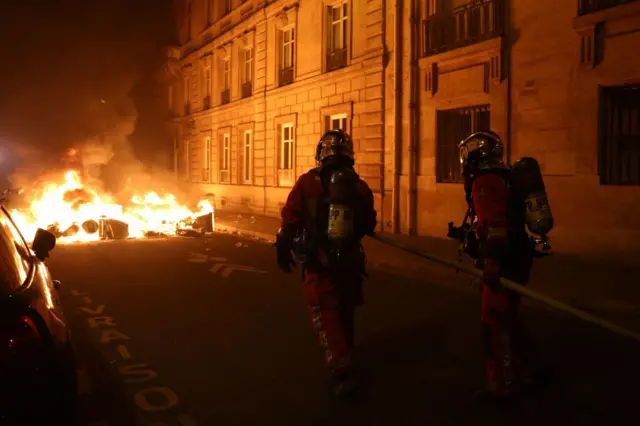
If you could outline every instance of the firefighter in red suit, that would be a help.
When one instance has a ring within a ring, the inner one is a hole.
[[[487,388],[477,396],[503,399],[511,397],[534,379],[532,360],[532,345],[518,316],[519,295],[500,287],[500,276],[524,285],[528,282],[535,252],[535,248],[527,231],[527,212],[525,204],[526,195],[513,184],[512,169],[503,162],[503,143],[496,133],[489,131],[481,131],[472,134],[460,143],[459,149],[465,183],[466,198],[475,217],[473,228],[479,248],[476,259],[476,265],[483,270],[481,314],[486,352],[486,370]]]
[[[277,236],[276,244],[278,265],[284,272],[291,272],[291,267],[300,262],[305,284],[308,306],[318,339],[323,348],[325,360],[332,377],[335,393],[339,396],[351,395],[358,387],[351,355],[354,342],[354,320],[355,308],[363,303],[362,283],[365,276],[365,258],[361,243],[362,238],[373,233],[375,229],[376,219],[372,192],[367,184],[359,178],[354,169],[354,155],[352,139],[348,134],[340,130],[330,130],[323,135],[317,146],[316,157],[317,167],[300,176],[292,190],[282,211],[282,224]]]

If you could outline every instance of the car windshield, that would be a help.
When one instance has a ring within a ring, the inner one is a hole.
[[[27,279],[31,265],[31,257],[30,252],[22,236],[10,218],[8,212],[2,207],[0,214],[0,291],[7,291],[15,290],[21,287]]]

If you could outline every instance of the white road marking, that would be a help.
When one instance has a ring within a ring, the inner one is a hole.
[[[118,345],[116,348],[120,356],[124,359],[130,359],[132,358],[130,353],[128,349],[123,345]]]
[[[240,271],[256,273],[261,274],[267,274],[267,272],[249,266],[235,265],[226,265],[221,274],[222,278],[228,278],[230,274],[234,271]]]
[[[187,261],[193,263],[207,263],[209,260],[209,256],[205,254],[204,254],[189,252],[187,257]]]

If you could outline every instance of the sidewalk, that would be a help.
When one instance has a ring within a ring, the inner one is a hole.
[[[556,252],[551,256],[536,261],[530,287],[531,289],[562,301],[577,308],[605,315],[640,316],[640,264],[623,260],[614,255],[608,256],[601,254],[597,257],[591,257],[587,255]],[[366,238],[363,242],[368,258],[369,268],[383,268],[402,275],[427,281],[433,284],[457,285],[466,287],[476,288],[477,284],[475,279],[463,273],[457,274],[451,269],[402,251],[370,238]],[[240,214],[217,210],[215,214],[215,231],[236,233],[250,237],[273,241],[279,227],[278,218],[247,214]],[[393,235],[394,239],[403,244],[453,260],[457,259],[458,242],[452,240],[429,237],[412,237],[401,235]]]

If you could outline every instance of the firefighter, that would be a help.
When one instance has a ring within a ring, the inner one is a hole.
[[[476,266],[483,269],[481,313],[486,353],[486,369],[487,389],[479,392],[478,397],[503,400],[512,397],[527,384],[532,384],[542,371],[534,368],[531,342],[518,316],[519,296],[501,287],[501,276],[523,285],[528,282],[535,252],[533,241],[526,228],[540,230],[540,211],[534,212],[539,216],[533,217],[526,206],[530,194],[526,187],[514,185],[515,172],[503,162],[503,143],[498,135],[491,131],[479,131],[468,136],[459,146],[465,184],[466,199],[475,218],[473,227],[479,244]],[[518,170],[519,182],[524,182],[522,164],[529,165],[534,159],[527,158],[516,163],[513,170]],[[536,193],[538,198],[546,200],[543,183],[541,192]],[[542,174],[533,177],[542,183]]]
[[[359,387],[351,355],[354,342],[355,308],[363,303],[362,283],[365,276],[365,258],[361,243],[362,237],[373,234],[376,224],[376,212],[374,208],[373,195],[369,187],[355,172],[353,143],[351,137],[343,130],[329,130],[322,136],[317,146],[316,159],[317,167],[300,176],[290,193],[281,213],[282,223],[276,241],[278,266],[285,272],[291,272],[291,267],[300,262],[305,285],[308,306],[317,337],[323,349],[326,364],[331,375],[334,391],[337,396],[351,396]]]

